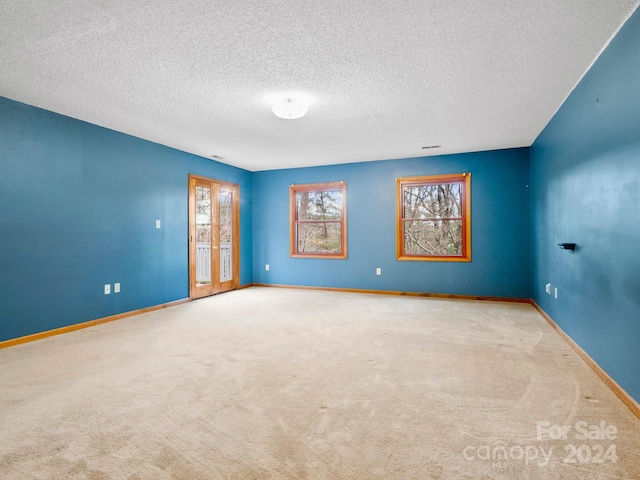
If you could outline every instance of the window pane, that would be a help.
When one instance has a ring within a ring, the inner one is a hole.
[[[415,186],[406,186],[404,190],[404,218],[451,218],[462,217],[462,186],[459,182],[449,184],[430,184]]]
[[[462,256],[462,220],[426,220],[422,221],[404,221],[404,254],[409,255]]]
[[[347,203],[345,182],[325,182],[316,184],[290,185],[290,253],[292,257],[308,258],[317,257],[336,259],[347,259],[346,230],[346,215]]]
[[[232,230],[232,191],[219,190],[220,230],[220,242],[231,242]]]
[[[310,220],[340,220],[342,215],[342,192],[337,190],[329,190],[327,191],[321,191],[297,192],[296,197],[297,219],[301,221]]]
[[[196,186],[196,190],[195,194],[196,200],[196,220],[196,283],[199,285],[211,283],[211,189],[206,187]]]
[[[232,192],[220,189],[219,192],[219,203],[220,217],[219,221],[220,261],[220,282],[228,281],[233,279],[232,246],[232,228],[233,224],[232,213]]]
[[[337,222],[320,222],[316,223],[299,223],[297,226],[297,244],[299,253],[316,253],[337,254],[341,253],[341,224]]]

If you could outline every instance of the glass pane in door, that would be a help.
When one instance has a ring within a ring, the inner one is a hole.
[[[220,282],[228,281],[233,279],[232,250],[232,227],[233,223],[232,212],[232,191],[220,190],[219,195],[220,223],[219,221],[220,235]]]
[[[195,194],[196,200],[196,214],[195,219],[196,227],[196,285],[203,285],[211,284],[211,189],[206,187],[196,186],[196,190]]]

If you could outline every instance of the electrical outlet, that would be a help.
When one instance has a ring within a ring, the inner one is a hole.
[[[161,222],[160,220],[156,220],[155,223],[155,227],[156,229],[160,229],[161,227]]]
[[[553,294],[552,293],[552,285],[551,283],[547,283],[546,286],[546,293],[549,295]]]
[[[105,284],[104,287],[104,294],[107,295],[111,293],[111,288],[110,284]]]
[[[120,293],[120,283],[115,283],[114,286],[114,293]]]
[[[380,276],[381,274],[381,268],[376,268],[376,275]]]
[[[554,296],[556,300],[558,297],[558,291],[557,287],[554,287]]]
[[[265,270],[268,271],[270,270],[270,265],[268,264],[265,265]]]

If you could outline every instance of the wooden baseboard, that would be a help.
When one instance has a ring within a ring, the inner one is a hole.
[[[595,361],[568,335],[564,332],[546,312],[533,300],[529,301],[551,326],[577,354],[598,376],[609,388],[636,417],[640,420],[640,404],[630,395]]]
[[[189,302],[188,298],[136,310],[110,316],[81,323],[67,326],[55,329],[3,341],[0,342],[0,349],[5,348],[34,341],[49,337],[66,333],[125,318],[161,309],[170,307]]]
[[[279,288],[357,293],[404,296],[449,299],[522,303],[531,304],[574,351],[598,376],[608,387],[636,417],[640,419],[640,404],[630,395],[598,364],[570,337],[558,326],[534,300],[530,299],[458,295],[394,291],[340,288],[297,286],[272,284],[254,283],[253,286]]]
[[[475,296],[396,291],[321,287],[297,286],[272,284],[254,283],[238,287],[238,289],[248,288],[252,286],[263,287],[308,290],[329,291],[351,293],[387,295],[449,299],[484,301],[492,301],[516,303],[527,303],[532,305],[550,325],[576,353],[598,376],[635,416],[640,420],[640,404],[630,395],[598,364],[570,337],[566,334],[544,310],[533,299],[510,298],[483,296]],[[4,341],[0,341],[0,349],[22,344],[53,336],[78,330],[109,322],[186,303],[191,301],[187,298],[179,300],[89,321]]]
[[[532,301],[527,298],[516,298],[502,297],[480,296],[445,294],[416,292],[391,291],[385,290],[356,289],[350,288],[319,287],[303,286],[297,286],[274,284],[254,283],[253,286],[261,287],[295,289],[305,290],[328,291],[350,293],[371,294],[400,296],[419,297],[445,299],[471,300],[476,301],[490,301],[516,303],[524,303],[528,304]]]

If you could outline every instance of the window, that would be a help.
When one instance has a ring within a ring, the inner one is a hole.
[[[471,250],[470,173],[431,176],[408,177],[397,179],[396,183],[397,197],[397,260],[471,262]]]
[[[331,182],[327,183],[300,185],[290,185],[290,248],[292,257],[347,259],[346,238],[346,182]]]

